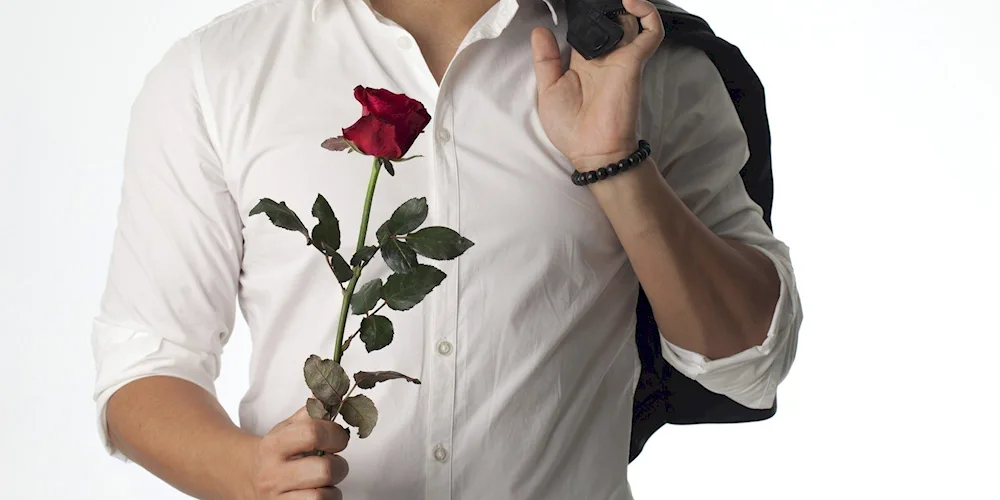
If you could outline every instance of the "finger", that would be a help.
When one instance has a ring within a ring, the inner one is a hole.
[[[630,15],[637,17],[641,26],[641,31],[630,45],[635,47],[641,54],[642,58],[647,58],[652,55],[662,42],[665,32],[659,12],[653,4],[646,0],[623,0],[623,6]]]
[[[338,453],[346,448],[349,438],[347,430],[335,423],[311,418],[304,421],[295,421],[279,431],[275,437],[274,450],[283,457],[291,457],[297,454],[310,452],[314,450],[322,450],[329,453]]]
[[[320,488],[314,489],[293,491],[282,494],[277,497],[280,500],[343,500],[343,493],[337,488],[329,487],[331,488]]]
[[[348,476],[349,468],[346,459],[338,455],[325,455],[323,456],[312,456],[287,462],[279,467],[279,475],[285,479],[282,485],[283,491],[290,491],[331,487],[340,483]]]
[[[618,16],[617,20],[620,26],[623,28],[624,34],[623,38],[619,41],[618,46],[620,47],[632,42],[638,36],[640,26],[638,18],[630,14],[623,14]]]
[[[273,426],[273,428],[269,431],[267,436],[265,436],[265,440],[274,440],[276,434],[280,432],[283,429],[298,422],[306,421],[311,418],[308,414],[307,406],[303,406],[297,410],[297,411],[287,418]]]
[[[562,66],[562,59],[555,36],[548,28],[538,27],[531,32],[531,41],[534,66],[539,95],[557,82],[564,72]]]

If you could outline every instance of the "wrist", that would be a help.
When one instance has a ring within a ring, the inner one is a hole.
[[[634,167],[642,166],[651,154],[650,144],[645,140],[639,140],[636,149],[627,154],[615,152],[608,154],[595,155],[584,160],[572,160],[575,170],[571,176],[572,183],[579,186],[587,186],[623,174]],[[601,165],[593,168],[587,165]]]
[[[637,192],[659,184],[663,180],[657,169],[655,162],[651,158],[647,158],[638,164],[618,174],[600,181],[586,185],[599,200],[603,198],[637,197]]]
[[[223,481],[226,500],[258,500],[253,483],[253,473],[258,448],[261,437],[240,430],[229,445],[230,453],[229,463],[224,465],[223,471],[228,471]]]
[[[590,156],[572,160],[571,163],[578,172],[585,172],[595,170],[601,167],[616,163],[632,154],[636,151],[636,146],[634,144],[629,148],[623,149],[612,153]]]

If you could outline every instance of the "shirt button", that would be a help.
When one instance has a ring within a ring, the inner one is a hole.
[[[433,456],[435,460],[442,463],[446,461],[448,457],[448,453],[446,449],[441,445],[437,445],[433,451]]]
[[[446,340],[442,340],[442,341],[438,343],[437,348],[438,353],[442,355],[447,355],[451,353],[452,349],[452,344]]]
[[[409,49],[412,47],[412,42],[409,37],[403,36],[401,36],[398,40],[397,42],[399,47],[404,50]]]
[[[437,133],[438,138],[443,142],[446,142],[450,140],[451,136],[450,132],[447,129],[441,128]]]

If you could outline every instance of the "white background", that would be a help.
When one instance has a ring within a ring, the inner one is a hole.
[[[805,312],[795,367],[779,390],[780,412],[768,422],[731,426],[666,427],[655,436],[628,473],[636,499],[1000,498],[996,393],[1000,321],[1000,270],[997,234],[1000,230],[1000,57],[993,51],[1000,22],[998,0],[935,2],[927,0],[689,0],[682,5],[708,19],[722,36],[741,46],[767,86],[774,141],[776,233],[790,245]],[[0,396],[0,499],[177,499],[180,495],[138,467],[108,458],[98,443],[91,394],[94,374],[89,341],[90,323],[102,291],[113,234],[129,108],[145,76],[172,42],[243,0],[0,0],[0,376],[4,389]],[[245,386],[249,345],[246,325],[241,323],[225,354],[218,392],[232,416]]]

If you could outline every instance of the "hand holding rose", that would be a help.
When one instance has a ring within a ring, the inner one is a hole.
[[[351,435],[344,428],[333,422],[310,418],[304,406],[289,418],[278,424],[267,434],[257,441],[248,482],[252,489],[247,495],[247,500],[302,499],[343,500],[342,492],[335,486],[346,478],[349,468],[346,460],[335,454],[345,449]],[[313,450],[324,450],[324,455],[314,455]]]

